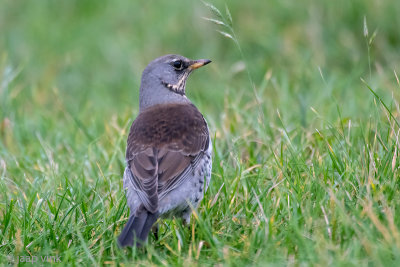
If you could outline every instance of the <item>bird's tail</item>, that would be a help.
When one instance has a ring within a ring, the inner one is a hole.
[[[146,240],[150,230],[153,225],[157,220],[159,216],[159,213],[151,213],[146,210],[144,210],[135,216],[131,215],[127,223],[118,238],[118,242],[120,247],[133,246],[134,244],[134,238],[135,240],[135,246],[140,247]]]

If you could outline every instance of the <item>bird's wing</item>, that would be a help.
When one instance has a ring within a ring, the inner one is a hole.
[[[207,125],[203,117],[194,105],[184,104],[172,104],[168,105],[159,105],[140,113],[132,125],[128,138],[126,156],[127,163],[132,173],[132,183],[146,209],[152,212],[157,211],[159,199],[163,197],[169,192],[184,182],[188,176],[189,177],[193,170],[199,159],[208,148],[209,144],[209,135]]]

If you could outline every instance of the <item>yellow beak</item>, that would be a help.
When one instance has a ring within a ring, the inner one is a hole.
[[[212,60],[204,59],[198,59],[200,60],[196,60],[192,61],[188,68],[191,70],[197,69],[201,67],[210,63],[211,61]]]

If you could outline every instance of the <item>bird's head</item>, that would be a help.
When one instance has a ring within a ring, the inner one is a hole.
[[[143,72],[142,79],[142,87],[150,83],[152,88],[147,88],[150,90],[155,88],[161,86],[168,90],[181,95],[185,95],[185,91],[186,81],[189,75],[192,71],[205,65],[212,61],[205,59],[191,60],[180,55],[165,55],[154,60],[150,63],[148,65]],[[158,83],[159,86],[156,87],[154,83]]]

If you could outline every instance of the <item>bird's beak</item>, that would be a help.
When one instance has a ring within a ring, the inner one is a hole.
[[[188,68],[191,70],[197,69],[201,67],[210,63],[211,61],[212,60],[204,59],[198,59],[200,60],[196,60],[192,61]]]

